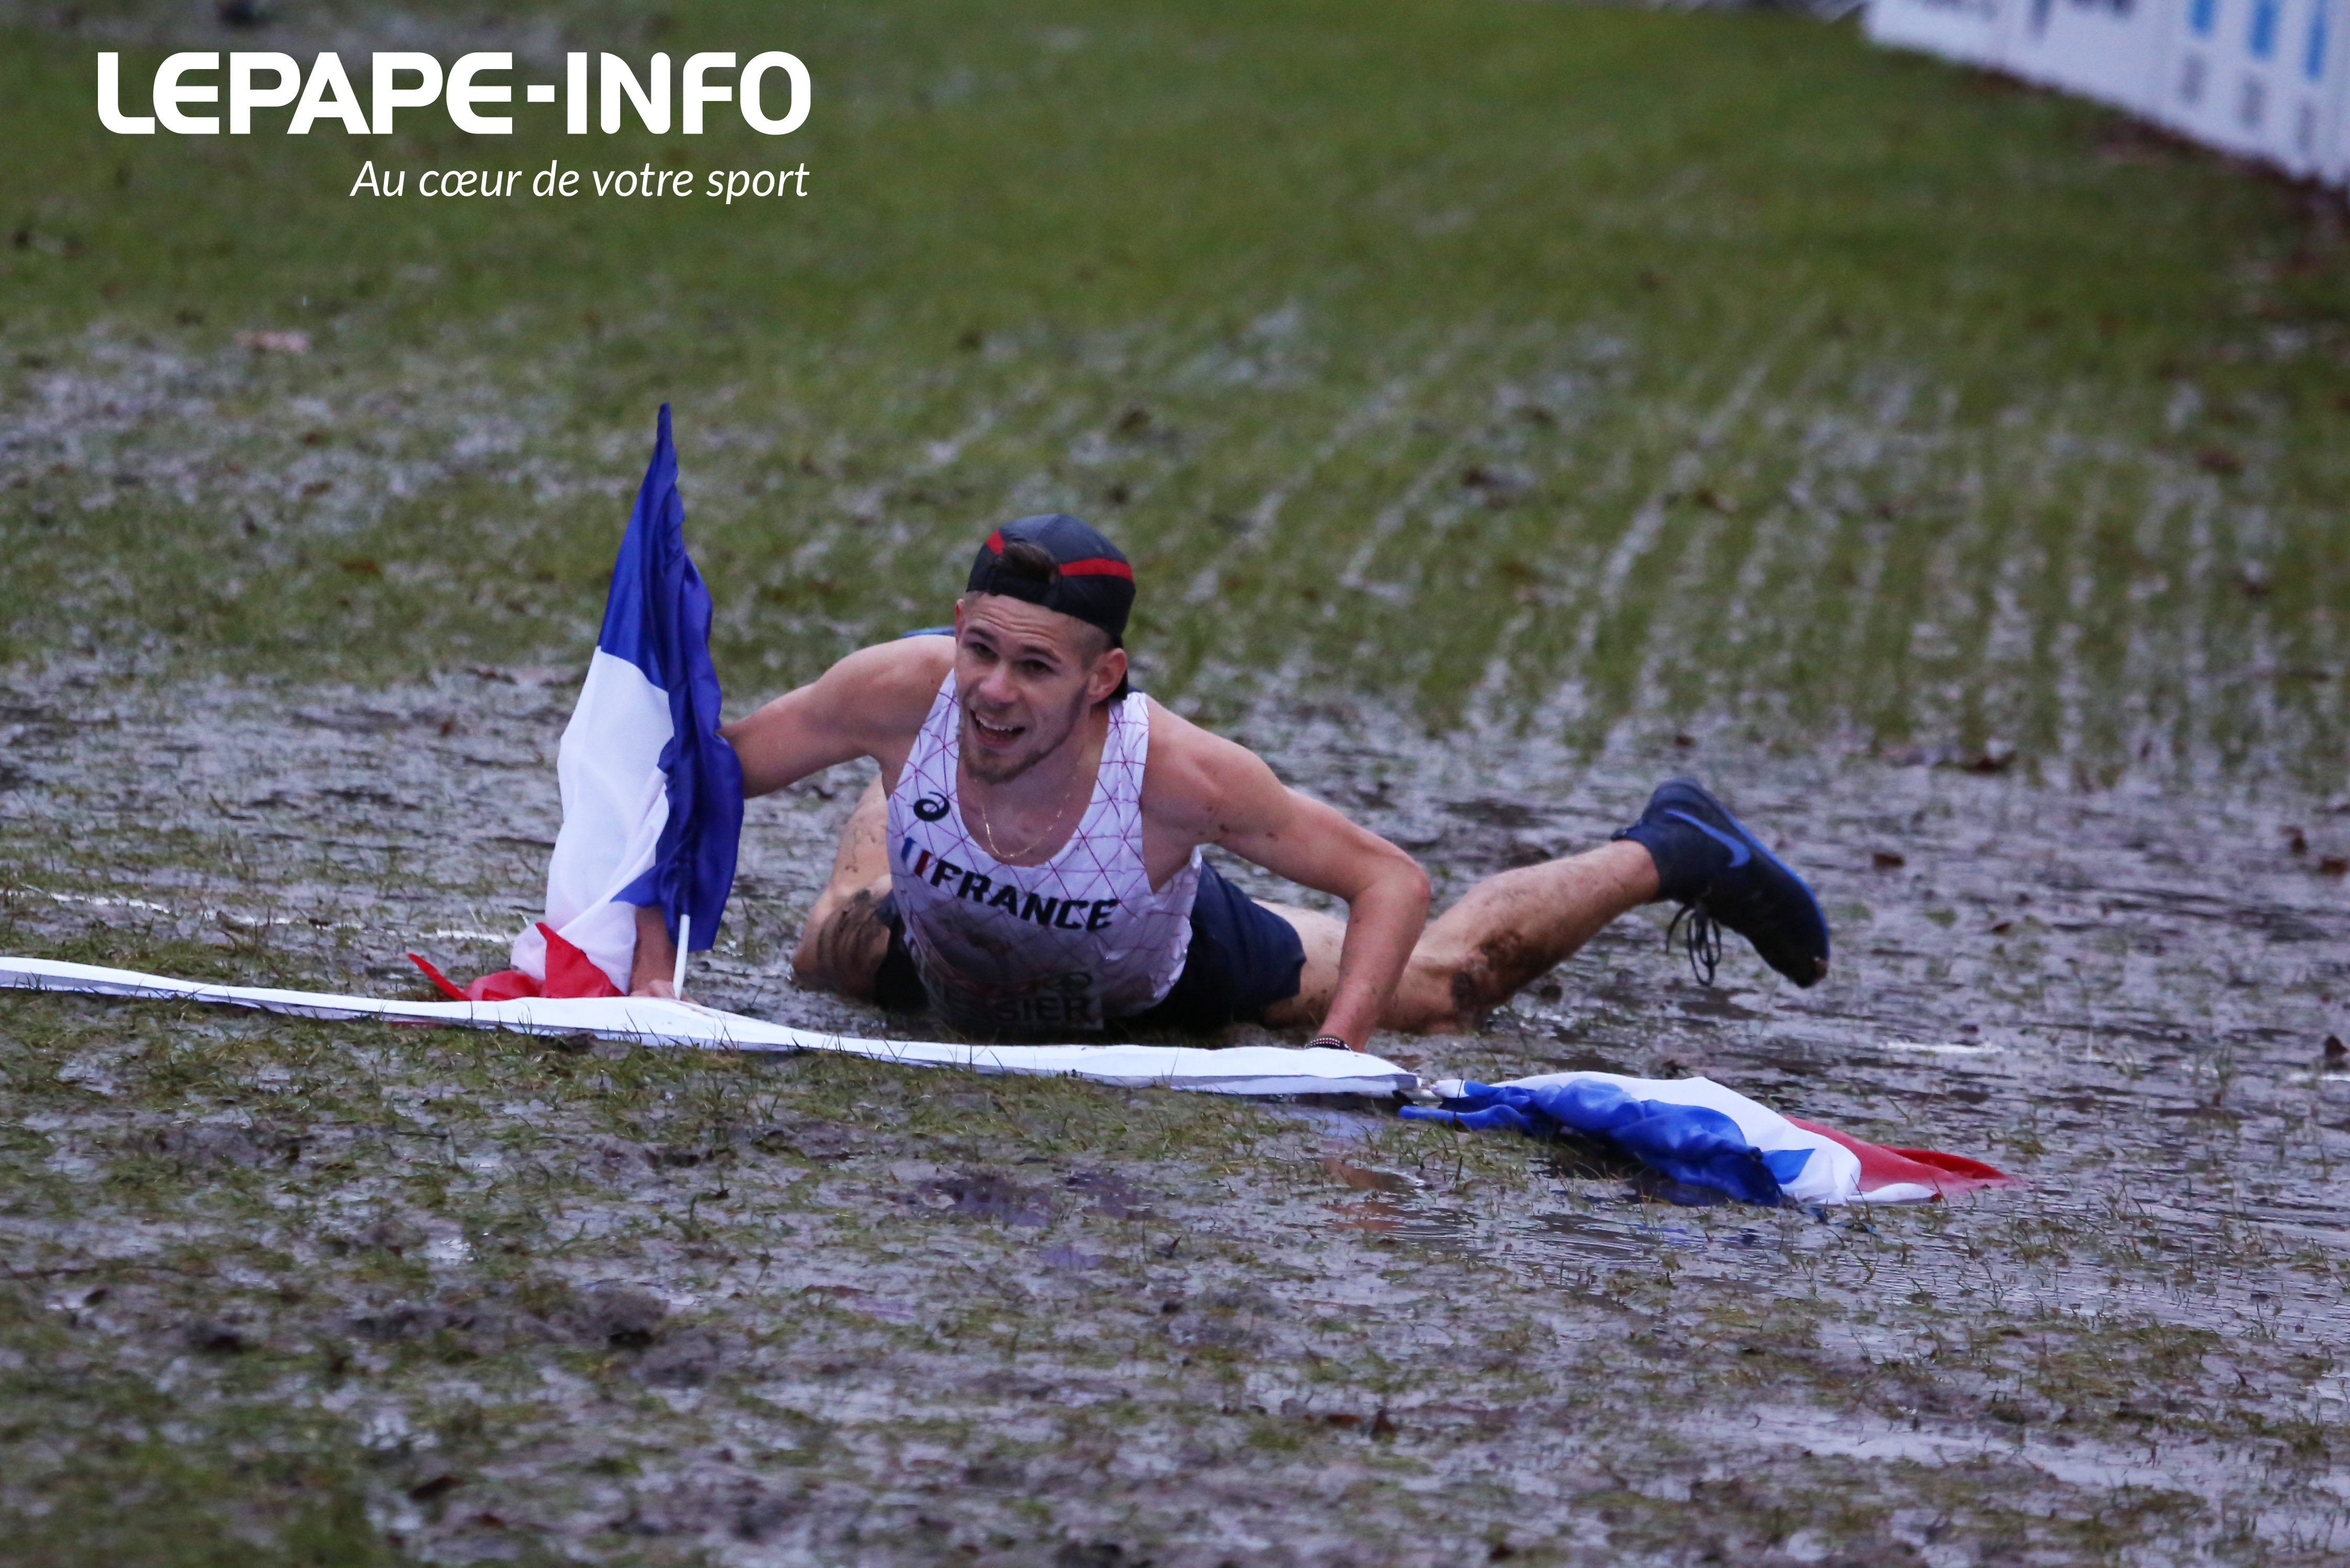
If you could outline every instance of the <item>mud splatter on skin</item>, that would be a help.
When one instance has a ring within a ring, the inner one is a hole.
[[[1451,992],[1455,1007],[1462,1020],[1481,1020],[1489,1012],[1541,975],[1546,967],[1523,940],[1503,932],[1481,942],[1451,979]]]
[[[2339,882],[2310,868],[2347,830],[2307,799],[2056,794],[2016,778],[1848,755],[1773,759],[1727,731],[1615,738],[1596,763],[1525,738],[1431,743],[1395,713],[1356,708],[1253,711],[1242,726],[1286,774],[1420,847],[1448,893],[1544,844],[1596,843],[1668,766],[1704,772],[1825,890],[1841,942],[1837,979],[1799,994],[1742,957],[1719,992],[1699,991],[1660,943],[1661,919],[1624,922],[1469,1035],[1392,1043],[1441,1070],[1487,1077],[1569,1065],[1710,1073],[1802,1115],[1997,1159],[2033,1185],[1966,1204],[1874,1214],[1678,1208],[1602,1155],[1417,1127],[1371,1114],[902,1072],[854,1062],[652,1054],[42,998],[0,999],[8,1326],[0,1330],[11,1506],[54,1495],[48,1542],[98,1528],[85,1498],[169,1461],[172,1531],[338,1529],[359,1549],[452,1556],[535,1541],[593,1561],[791,1560],[1056,1562],[1070,1543],[1160,1561],[1457,1562],[1502,1542],[1530,1562],[1687,1561],[1692,1550],[1939,1563],[2033,1552],[2144,1561],[2318,1561],[2344,1542],[2343,1229],[2350,1092],[2321,1054],[2346,994]],[[468,678],[369,694],[222,685],[155,696],[52,676],[5,699],[57,719],[16,754],[0,938],[7,949],[311,985],[406,988],[401,947],[477,970],[499,961],[493,942],[430,932],[513,929],[538,897],[563,690]],[[713,1002],[870,1034],[910,1025],[790,986],[787,954],[861,779],[847,771],[754,805],[739,903],[697,986]],[[127,1455],[87,1434],[148,1433]]]
[[[881,896],[862,888],[852,895],[820,926],[803,921],[803,936],[794,960],[795,972],[813,989],[822,988],[860,1000],[873,1000],[871,981],[888,950],[891,929],[879,912]]]

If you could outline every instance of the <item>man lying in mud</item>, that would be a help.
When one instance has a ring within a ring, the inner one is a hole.
[[[830,881],[808,919],[794,963],[804,982],[898,1011],[931,1007],[956,1027],[982,1035],[1080,1033],[1111,1023],[1201,1033],[1240,1022],[1321,1030],[1314,1044],[1363,1048],[1375,1031],[1461,1031],[1634,907],[1665,898],[1685,906],[1691,952],[1710,978],[1721,925],[1742,934],[1777,971],[1807,987],[1827,973],[1829,932],[1812,892],[1705,790],[1686,778],[1661,784],[1638,819],[1600,848],[1488,877],[1429,925],[1430,879],[1411,856],[1329,806],[1284,786],[1263,760],[1130,690],[1122,639],[1136,590],[1130,565],[1108,539],[1076,517],[1055,514],[1009,523],[981,545],[950,635],[915,635],[858,651],[723,731],[741,758],[746,794],[769,793],[840,762],[871,756],[881,773],[846,824]],[[1201,858],[1210,844],[1347,903],[1347,918],[1250,899]],[[641,911],[633,984],[639,994],[665,994],[675,952],[657,910]]]

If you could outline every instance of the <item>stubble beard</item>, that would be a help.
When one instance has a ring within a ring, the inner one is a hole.
[[[961,751],[962,764],[973,779],[994,787],[1012,783],[1058,751],[1076,732],[1085,707],[1081,697],[1066,716],[1057,732],[1048,741],[1037,738],[1043,714],[1036,714],[1031,722],[1029,748],[1008,758],[973,744],[971,731],[966,728]],[[962,721],[967,728],[977,722],[967,702],[962,705]]]

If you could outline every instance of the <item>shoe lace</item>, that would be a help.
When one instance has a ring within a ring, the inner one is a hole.
[[[1695,902],[1681,905],[1668,927],[1665,940],[1669,950],[1685,918],[1689,921],[1685,938],[1685,950],[1693,976],[1701,986],[1712,987],[1721,954],[1721,930],[1710,910]]]

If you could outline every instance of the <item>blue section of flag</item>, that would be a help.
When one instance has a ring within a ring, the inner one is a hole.
[[[685,548],[670,408],[665,402],[660,410],[656,445],[619,552],[598,645],[600,650],[635,665],[669,700],[672,733],[659,760],[667,782],[668,814],[651,867],[620,894],[619,902],[661,907],[672,940],[681,913],[691,915],[690,948],[707,951],[714,941],[735,872],[743,801],[740,761],[717,731],[722,719],[722,692],[708,648],[712,598]]]
[[[1752,1146],[1732,1117],[1712,1109],[1636,1098],[1610,1084],[1582,1080],[1536,1087],[1464,1083],[1461,1096],[1445,1101],[1442,1108],[1407,1106],[1399,1113],[1406,1118],[1447,1122],[1474,1130],[1509,1127],[1537,1136],[1554,1136],[1563,1128],[1605,1137],[1648,1166],[1679,1182],[1717,1190],[1749,1202],[1775,1206],[1782,1201],[1781,1184],[1794,1180],[1809,1159],[1810,1150],[1784,1150],[1767,1155]]]

